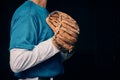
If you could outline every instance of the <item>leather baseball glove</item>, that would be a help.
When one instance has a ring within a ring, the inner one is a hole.
[[[72,51],[74,47],[76,42],[77,42],[78,35],[80,34],[80,30],[78,25],[77,23],[72,17],[65,13],[60,11],[52,11],[54,12],[50,13],[46,19],[47,24],[48,24],[53,31],[54,33],[54,35],[52,39],[53,44],[60,50],[64,52],[70,52]]]

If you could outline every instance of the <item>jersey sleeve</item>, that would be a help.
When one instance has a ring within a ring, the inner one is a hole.
[[[16,48],[25,49],[32,50],[36,44],[37,36],[37,18],[35,16],[29,15],[24,15],[26,16],[21,16],[16,18],[12,20],[11,24],[10,39],[10,45],[9,50],[14,49],[12,48]]]

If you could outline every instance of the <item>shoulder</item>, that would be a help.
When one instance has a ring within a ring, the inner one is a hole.
[[[13,15],[13,19],[14,18],[22,17],[29,16],[37,15],[37,11],[33,4],[31,4],[33,3],[29,1],[25,1],[21,6],[17,8]]]

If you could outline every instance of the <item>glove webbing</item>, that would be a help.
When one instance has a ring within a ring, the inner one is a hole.
[[[62,17],[59,11],[57,11],[59,15],[59,23],[58,27],[54,28],[56,29],[55,35],[54,33],[54,39],[55,37],[59,32],[61,27],[62,27],[62,23],[61,20],[62,22]]]

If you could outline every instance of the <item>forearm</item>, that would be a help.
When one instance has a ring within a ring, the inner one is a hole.
[[[51,39],[47,40],[43,42],[42,42],[36,46],[35,47],[32,51],[31,51],[24,49],[20,49],[16,48],[11,50],[10,53],[10,63],[11,69],[15,72],[20,72],[25,70],[38,64],[50,58],[55,55],[55,54],[59,52],[59,50],[55,48],[53,44],[52,43]]]

